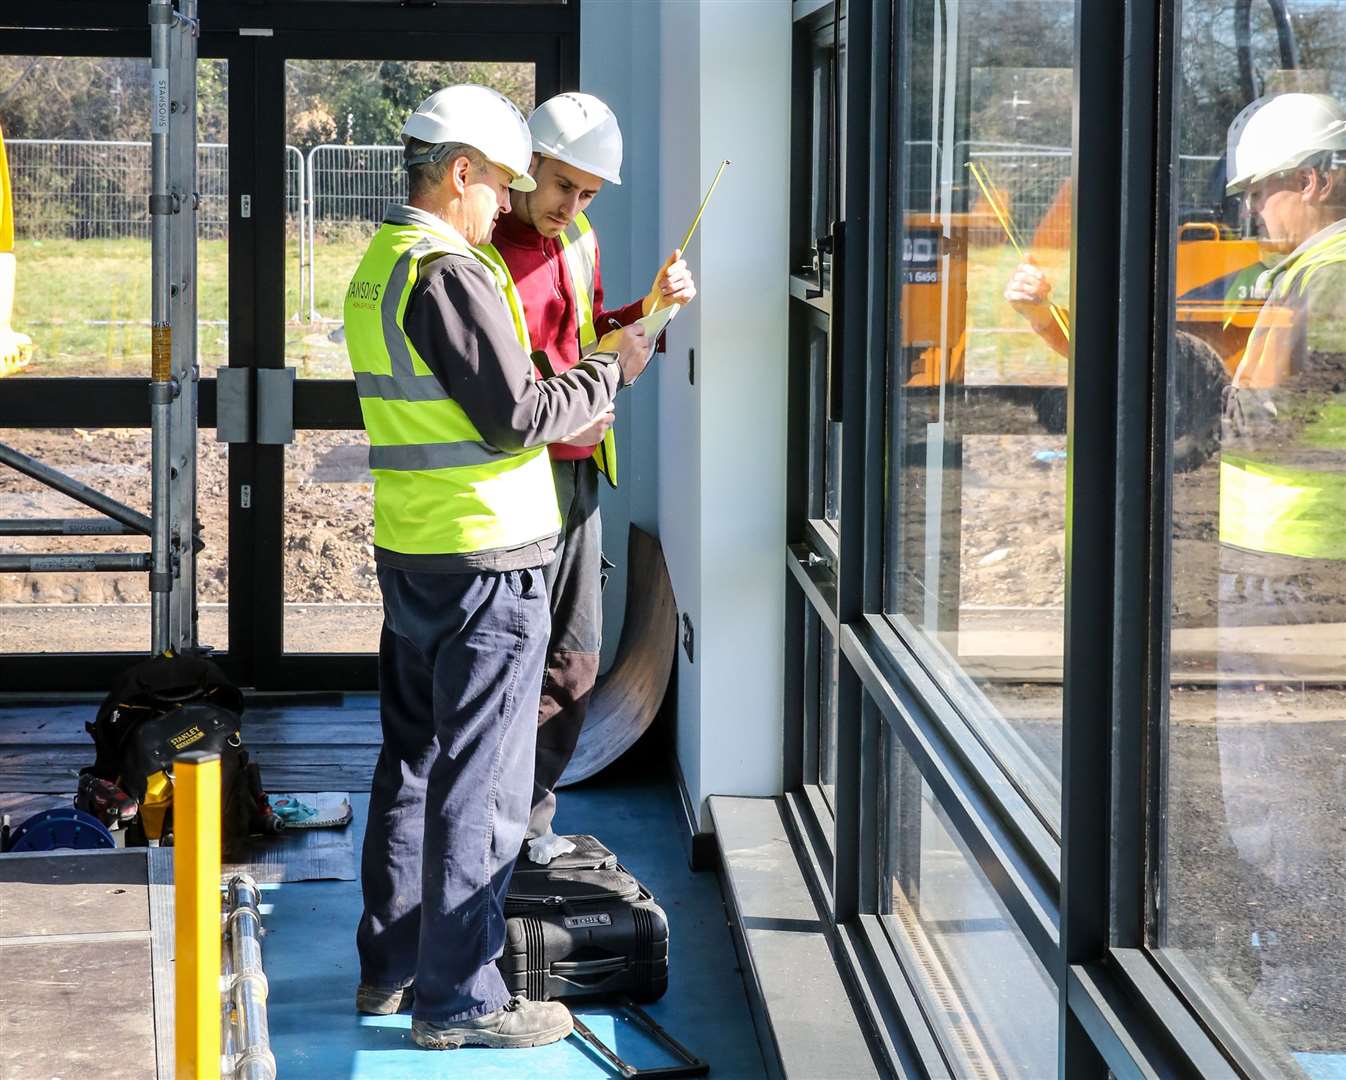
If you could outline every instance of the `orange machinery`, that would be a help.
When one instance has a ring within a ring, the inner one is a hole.
[[[907,386],[919,387],[963,383],[967,333],[966,318],[968,239],[971,229],[984,230],[983,215],[975,213],[954,216],[947,232],[937,216],[909,216],[903,240],[900,311]],[[1256,240],[1240,238],[1213,222],[1180,226],[1176,256],[1177,327],[1213,347],[1232,376],[1242,356],[1249,335],[1262,312],[1263,300],[1253,298],[1253,282],[1264,268]]]

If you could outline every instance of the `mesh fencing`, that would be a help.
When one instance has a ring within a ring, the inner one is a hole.
[[[16,236],[21,239],[150,239],[148,204],[151,181],[151,148],[149,142],[12,139],[5,142],[11,178]],[[203,143],[198,146],[197,173],[199,236],[216,239],[228,234],[228,147],[224,144]],[[285,147],[288,209],[297,223],[303,216],[304,182],[303,156],[297,147]]]
[[[1067,147],[1023,147],[1010,144],[971,144],[967,149],[967,159],[983,164],[992,183],[1002,194],[1015,221],[1031,247],[1067,248],[1071,239],[1071,184],[1072,150]],[[1178,163],[1177,208],[1212,208],[1212,178],[1221,160],[1219,156],[1182,155]]]
[[[14,139],[7,142],[18,239],[149,239],[150,142]],[[380,220],[389,203],[406,201],[407,190],[401,145],[319,145],[304,154],[295,146],[285,147],[287,233],[297,238],[300,285],[307,319],[317,319],[315,246],[321,243],[362,241]],[[968,143],[957,148],[962,160],[982,163],[1026,239],[1034,246],[1067,247],[1070,242],[1070,183],[1072,156],[1071,148],[1000,143]],[[203,239],[228,235],[228,146],[208,143],[198,146],[199,227]],[[1179,159],[1178,207],[1208,207],[1219,157],[1185,155]],[[987,230],[987,242],[1000,243],[993,228]],[[968,190],[969,210],[976,207],[975,191]]]

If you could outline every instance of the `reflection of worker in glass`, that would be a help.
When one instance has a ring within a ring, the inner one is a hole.
[[[1261,98],[1243,110],[1228,129],[1228,194],[1241,196],[1243,213],[1259,242],[1267,269],[1257,278],[1253,297],[1264,301],[1227,393],[1219,472],[1220,623],[1260,628],[1286,624],[1303,627],[1295,647],[1346,669],[1346,611],[1346,293],[1346,110],[1329,96],[1293,93]],[[1314,995],[1328,991],[1319,977],[1325,930],[1339,920],[1337,878],[1344,844],[1336,816],[1295,793],[1289,762],[1306,748],[1291,726],[1273,724],[1267,695],[1245,690],[1221,703],[1217,732],[1221,785],[1228,836],[1246,869],[1242,885],[1257,963],[1248,1002],[1261,1013],[1297,1014]],[[1313,691],[1298,687],[1277,692],[1274,710],[1287,719],[1308,721]],[[1275,656],[1252,655],[1254,681],[1277,667]],[[1262,641],[1292,631],[1257,629]],[[1221,666],[1237,676],[1237,652]]]
[[[1259,99],[1240,113],[1229,130],[1229,194],[1240,196],[1270,268],[1257,279],[1256,292],[1265,302],[1233,377],[1221,474],[1221,543],[1263,556],[1282,557],[1245,569],[1264,583],[1279,578],[1293,590],[1294,578],[1313,568],[1285,560],[1346,560],[1346,471],[1341,466],[1346,434],[1334,417],[1343,386],[1346,319],[1346,149],[1346,110],[1329,96],[1294,93]]]
[[[1218,623],[1236,629],[1220,649],[1220,676],[1249,683],[1220,690],[1216,705],[1215,762],[1206,763],[1198,747],[1206,737],[1190,731],[1182,765],[1188,779],[1218,768],[1224,825],[1239,862],[1226,884],[1229,911],[1247,910],[1250,945],[1257,957],[1247,980],[1232,980],[1257,1011],[1285,1015],[1322,991],[1321,958],[1337,931],[1340,868],[1346,836],[1332,810],[1305,799],[1292,782],[1294,757],[1327,745],[1328,732],[1303,734],[1315,691],[1285,681],[1271,694],[1250,686],[1316,658],[1326,673],[1346,679],[1346,238],[1346,108],[1327,96],[1295,93],[1260,98],[1241,112],[1228,129],[1228,194],[1240,196],[1246,223],[1259,241],[1263,266],[1251,293],[1262,304],[1226,391],[1218,460]],[[1047,344],[1064,354],[1067,347],[1047,308],[1051,283],[1032,263],[1018,267],[1004,294]],[[1307,656],[1276,656],[1279,640]],[[1176,350],[1170,366],[1176,381],[1185,370]]]

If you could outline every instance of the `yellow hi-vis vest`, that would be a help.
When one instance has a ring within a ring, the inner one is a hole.
[[[563,257],[577,307],[580,356],[586,356],[596,348],[598,340],[593,309],[597,259],[597,239],[587,216],[581,212],[560,235]],[[501,278],[505,297],[521,341],[531,354],[531,348],[521,296],[504,259],[493,245],[487,244],[478,249],[496,268]],[[614,432],[611,426],[594,450],[593,457],[596,466],[614,489],[618,482],[617,457]]]
[[[404,327],[405,308],[426,264],[448,253],[480,258],[467,242],[437,217],[409,206],[391,208],[362,258],[349,287],[344,307],[346,342],[370,446],[370,467],[375,481],[375,545],[404,554],[461,554],[517,547],[556,534],[561,524],[554,483],[545,447],[510,454],[489,444],[418,354]],[[480,259],[500,285],[499,278],[489,262]]]
[[[1319,469],[1251,458],[1227,452],[1221,455],[1219,537],[1221,542],[1248,550],[1303,558],[1346,560],[1346,464],[1341,447],[1323,446],[1337,468]],[[1319,271],[1331,267],[1339,273],[1346,264],[1346,229],[1339,226],[1278,266],[1268,299],[1249,342],[1248,351],[1236,377],[1248,379],[1250,385],[1267,385],[1267,380],[1257,378],[1257,367],[1264,362],[1265,340],[1271,333],[1259,333],[1265,316],[1280,314],[1281,324],[1291,315],[1300,319],[1313,316],[1303,308],[1306,286]],[[1312,456],[1312,442],[1300,448]],[[1279,366],[1290,373],[1288,358]],[[1279,330],[1285,336],[1291,329]]]

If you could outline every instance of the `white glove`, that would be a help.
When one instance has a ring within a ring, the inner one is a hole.
[[[567,838],[556,834],[549,829],[546,834],[529,841],[529,860],[538,865],[547,865],[556,858],[569,853],[575,850],[575,844]]]

